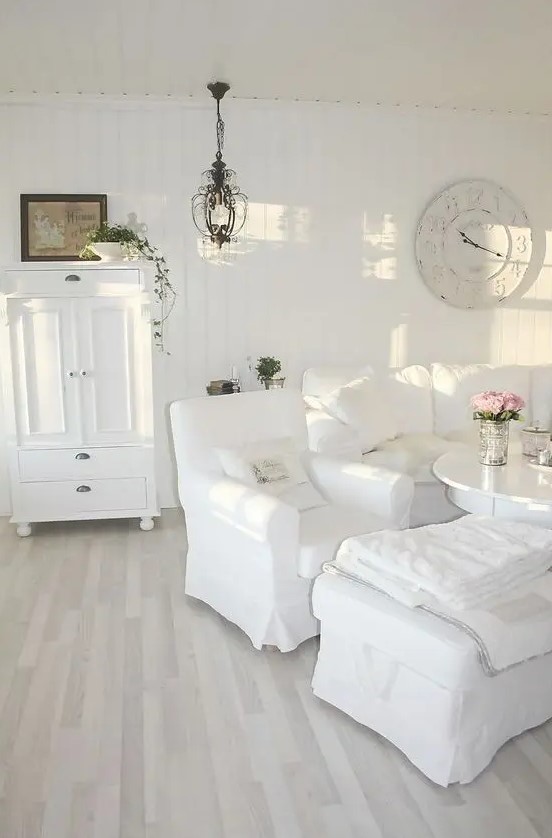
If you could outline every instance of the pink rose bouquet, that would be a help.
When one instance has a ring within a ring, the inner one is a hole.
[[[519,396],[509,391],[485,391],[476,395],[471,398],[471,407],[474,409],[473,418],[494,421],[507,421],[512,420],[517,421],[523,419],[520,412],[525,405],[525,401]]]

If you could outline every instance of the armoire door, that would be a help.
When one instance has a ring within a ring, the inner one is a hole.
[[[78,336],[78,356],[84,443],[107,444],[140,441],[142,399],[141,344],[138,338],[139,332],[140,303],[138,298],[98,297],[76,301]]]
[[[8,311],[13,369],[13,379],[15,410],[19,445],[80,444],[79,387],[76,365],[75,346],[71,301],[55,298],[42,298],[30,300],[9,299]]]

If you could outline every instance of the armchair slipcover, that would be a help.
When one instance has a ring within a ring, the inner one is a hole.
[[[303,401],[299,391],[284,389],[175,401],[170,410],[178,473],[179,496],[186,516],[189,549],[187,558],[185,592],[206,603],[243,629],[258,650],[265,644],[277,646],[282,652],[292,650],[302,641],[319,633],[319,626],[310,609],[310,589],[324,562],[332,559],[343,538],[384,528],[407,526],[414,481],[385,469],[336,459],[308,451],[307,432]],[[284,500],[225,476],[215,449],[291,437],[301,454],[308,476],[328,505],[301,511]]]

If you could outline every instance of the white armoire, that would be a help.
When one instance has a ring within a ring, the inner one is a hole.
[[[30,535],[32,522],[112,518],[139,518],[142,530],[153,528],[153,517],[159,514],[155,483],[152,381],[151,301],[148,287],[149,269],[137,263],[48,263],[28,263],[4,269],[0,285],[1,319],[5,325],[0,343],[13,516],[19,536]]]

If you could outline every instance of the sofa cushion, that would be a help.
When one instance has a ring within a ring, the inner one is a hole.
[[[372,465],[385,467],[398,472],[410,475],[416,483],[435,483],[439,482],[432,472],[432,465],[438,457],[452,450],[465,447],[462,442],[448,440],[433,434],[412,434],[402,436],[378,446],[378,450],[364,455],[363,462]]]
[[[363,377],[352,381],[334,391],[323,399],[324,406],[331,415],[353,429],[360,440],[361,450],[365,452],[375,449],[378,444],[386,440],[395,438],[398,430],[394,411],[385,391],[376,381],[373,377]]]
[[[419,365],[412,365],[405,368],[387,371],[381,375],[375,376],[390,401],[400,433],[431,433],[433,429],[433,408],[431,392],[431,379],[428,369]],[[302,390],[306,406],[315,409],[323,409],[323,399],[335,390],[357,378],[372,377],[375,373],[367,366],[363,368],[345,367],[311,368],[304,373]]]
[[[303,376],[303,380],[302,391],[304,396],[318,397],[319,398],[324,397],[340,387],[345,385],[351,381],[366,376],[373,376],[373,370],[369,365],[358,365],[353,366],[321,367],[310,368],[306,370]],[[315,406],[313,402],[311,406]]]
[[[431,434],[433,430],[433,408],[431,388],[431,378],[429,372],[425,367],[418,365],[413,365],[400,369],[392,371],[382,382],[392,406],[399,433],[404,434]]]
[[[481,364],[473,365],[457,365],[431,364],[431,374],[433,389],[434,419],[434,433],[443,436],[465,428],[473,421],[470,399],[473,395],[486,390],[509,390],[521,396],[529,406],[530,398],[532,367],[515,365],[507,366],[494,366]]]
[[[279,500],[295,508],[300,512],[304,512],[316,508],[328,507],[328,502],[311,482],[306,482],[290,487],[279,495]]]
[[[351,460],[359,460],[362,456],[360,440],[355,430],[334,417],[324,410],[320,409],[308,409],[306,414],[309,442],[309,450]]]
[[[334,561],[337,550],[344,539],[350,536],[373,532],[386,528],[386,523],[382,518],[370,513],[331,505],[323,508],[312,509],[301,513],[300,518],[300,545],[298,561],[298,575],[304,578],[311,579],[320,574],[323,562]]]

